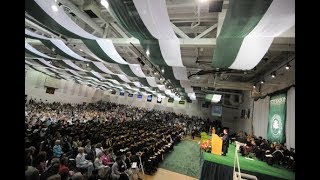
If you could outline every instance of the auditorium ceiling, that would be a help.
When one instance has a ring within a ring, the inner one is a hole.
[[[53,13],[64,13],[81,28],[88,33],[96,37],[111,40],[118,54],[129,64],[138,64],[146,77],[154,77],[154,82],[150,87],[150,91],[178,97],[184,98],[188,98],[190,93],[203,93],[209,90],[222,91],[243,91],[247,90],[252,91],[254,96],[262,96],[273,91],[295,84],[295,27],[293,26],[275,38],[270,47],[259,63],[253,69],[247,70],[224,68],[216,68],[212,66],[212,61],[217,43],[217,35],[221,28],[224,21],[224,16],[229,7],[229,1],[224,0],[214,8],[210,0],[166,0],[166,7],[172,28],[176,36],[179,38],[182,64],[186,68],[187,78],[182,80],[188,82],[190,87],[184,89],[185,85],[180,88],[169,84],[178,79],[173,79],[166,84],[166,71],[160,76],[162,68],[150,60],[149,55],[136,39],[124,26],[120,25],[118,20],[102,5],[100,0],[56,0],[57,7],[59,7],[59,11]],[[57,29],[53,29],[47,24],[33,14],[35,10],[31,8],[26,10],[25,15],[25,29],[42,37],[58,39],[62,40],[68,48],[78,55],[89,61],[96,61],[95,57],[85,43],[78,38],[68,36],[68,33],[63,33]],[[55,59],[46,58],[26,52],[26,68],[40,66],[43,66],[47,70],[51,68],[44,65],[34,58],[41,58],[58,69],[61,68],[69,68],[58,61],[62,59],[69,59],[54,48],[45,44],[40,40],[26,35],[25,41],[35,49],[40,52]],[[125,74],[127,78],[122,83],[126,83],[134,87],[131,82],[140,81],[142,76],[137,77],[131,76],[127,73],[116,63],[105,62],[101,61],[114,75],[99,72],[105,78],[112,78],[116,74]],[[88,62],[74,59],[69,60],[82,70],[74,69],[80,76],[75,78],[88,76],[88,72],[95,71]],[[155,83],[159,85],[164,85],[165,89],[161,88],[154,91]],[[71,80],[75,76],[58,76]],[[105,90],[112,87],[108,86],[96,86]],[[164,93],[165,90],[170,90],[175,95]],[[123,0],[124,4],[132,3],[131,0]],[[141,86],[138,89],[132,88],[131,91],[141,90]],[[270,77],[273,73],[277,74],[274,78]],[[37,2],[37,0],[30,0],[30,2]],[[48,2],[55,2],[55,0],[48,0]],[[83,80],[78,83],[85,83],[84,78]],[[57,75],[57,73],[51,73],[51,75]],[[173,87],[179,88],[173,91]],[[289,65],[290,69],[285,68]]]

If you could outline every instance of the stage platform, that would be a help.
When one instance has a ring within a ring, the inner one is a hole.
[[[201,150],[201,169],[200,180],[232,180],[234,159],[235,153],[235,145],[230,143],[227,156],[222,156],[216,155],[209,153],[207,153]],[[265,162],[255,159],[253,160],[247,159],[239,154],[239,158],[240,168],[241,172],[249,174],[254,175],[260,180],[267,180],[288,179],[290,180],[295,179],[295,173],[291,171],[281,167],[270,166]]]

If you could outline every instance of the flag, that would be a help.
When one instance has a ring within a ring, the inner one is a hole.
[[[285,129],[286,109],[286,95],[287,94],[284,93],[277,95],[271,97],[270,100],[269,107],[268,124],[267,137],[269,141],[273,142],[284,143],[285,141]]]

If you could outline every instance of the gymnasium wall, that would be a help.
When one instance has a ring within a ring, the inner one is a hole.
[[[141,99],[137,98],[136,94],[133,95],[133,97],[128,97],[128,93],[124,93],[126,94],[124,96],[120,96],[118,91],[116,94],[111,94],[109,91],[105,92],[102,98],[101,99],[105,101],[118,103],[121,104],[125,104],[150,109],[165,110],[163,111],[173,112],[177,113],[186,114],[190,116],[196,116],[206,118],[211,118],[210,112],[210,108],[202,108],[197,101],[193,101],[192,103],[179,104],[179,101],[174,101],[173,103],[169,103],[167,97],[163,99],[161,103],[157,103],[157,97],[153,96],[151,103],[147,101],[147,96],[143,95]]]
[[[70,81],[62,80],[53,78],[37,71],[32,70],[28,70],[25,75],[25,94],[28,95],[27,98],[30,99],[30,98],[35,99],[39,102],[40,98],[43,102],[55,102],[72,103],[76,103],[91,102],[96,90],[95,89],[85,85],[81,85]],[[46,86],[52,87],[56,88],[54,94],[50,94],[46,93]]]
[[[252,133],[252,126],[253,118],[252,120],[253,104],[253,98],[251,98],[251,91],[243,91],[243,93],[242,102],[240,103],[238,108],[235,108],[223,107],[222,114],[222,122],[223,126],[229,127],[231,132],[237,132],[241,131],[241,130],[250,134]],[[249,116],[247,116],[243,118],[241,117],[241,113],[242,109],[245,109],[247,113],[249,108],[250,113]]]
[[[143,96],[140,100],[135,93],[133,97],[128,97],[128,93],[125,93],[125,96],[119,96],[119,91],[114,95],[108,91],[104,91],[97,89],[84,85],[80,85],[73,82],[60,79],[56,79],[34,70],[27,70],[25,76],[25,94],[28,95],[28,99],[36,99],[36,101],[42,100],[44,102],[56,102],[71,103],[96,102],[101,100],[103,101],[112,102],[150,109],[155,109],[184,114],[191,116],[196,116],[204,118],[212,118],[210,112],[211,108],[205,108],[201,107],[201,103],[194,101],[191,103],[179,104],[178,100],[172,103],[168,103],[168,98],[163,98],[161,103],[157,103],[157,97],[153,96],[152,102],[147,102],[147,96]],[[53,94],[46,93],[46,86],[57,88]]]

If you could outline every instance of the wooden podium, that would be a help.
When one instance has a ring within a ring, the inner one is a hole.
[[[211,153],[214,154],[220,155],[221,157],[222,153],[222,144],[223,142],[221,138],[217,135],[216,134],[212,134],[212,146],[211,144],[212,148]]]

